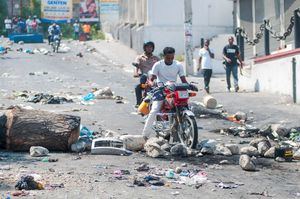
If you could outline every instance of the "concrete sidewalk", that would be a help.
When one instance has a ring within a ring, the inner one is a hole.
[[[300,106],[292,103],[292,98],[289,96],[261,93],[256,93],[241,89],[239,93],[231,92],[227,92],[226,85],[225,75],[214,75],[211,80],[210,87],[211,93],[218,101],[230,113],[234,113],[238,111],[249,113],[255,118],[254,124],[258,127],[271,123],[281,123],[290,127],[299,125],[300,110]],[[138,53],[124,45],[118,41],[112,40],[108,41],[91,41],[86,43],[96,48],[100,54],[112,62],[124,68],[125,71],[132,73],[133,68],[131,64],[135,59]],[[203,77],[198,77],[192,76],[187,78],[190,81],[198,82],[198,86],[200,90],[197,97],[193,99],[197,101],[202,101],[203,96],[205,96],[205,92],[203,90]]]

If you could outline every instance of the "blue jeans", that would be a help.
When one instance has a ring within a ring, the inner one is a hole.
[[[234,80],[234,86],[235,88],[238,87],[238,65],[226,65],[226,72],[227,88],[230,89],[231,87],[231,73],[232,73]]]

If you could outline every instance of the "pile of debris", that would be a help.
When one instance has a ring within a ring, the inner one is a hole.
[[[14,93],[14,97],[19,98],[27,102],[35,103],[50,104],[58,104],[73,103],[73,100],[71,99],[67,99],[66,97],[58,96],[50,95],[52,94],[38,93],[34,94],[28,91],[21,91],[23,92],[18,92]],[[30,75],[36,75],[40,73],[38,73],[30,73]],[[45,74],[45,73],[46,72],[42,73]]]

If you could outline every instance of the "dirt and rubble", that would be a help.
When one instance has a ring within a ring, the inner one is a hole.
[[[227,94],[225,88],[221,89],[223,81],[218,77],[212,79],[212,87],[218,88],[211,93],[221,105],[216,105],[216,109],[206,109],[202,102],[204,94],[200,92],[192,104],[196,115],[199,131],[199,143],[196,150],[190,150],[179,144],[170,145],[161,139],[152,139],[145,143],[130,144],[130,138],[135,137],[138,141],[145,119],[135,114],[133,89],[136,82],[127,71],[132,71],[126,64],[130,57],[134,60],[133,53],[114,41],[102,41],[83,43],[66,41],[63,52],[55,54],[51,53],[45,55],[48,45],[13,44],[1,61],[1,67],[0,82],[1,86],[0,95],[2,111],[13,105],[31,109],[47,111],[57,114],[69,114],[81,117],[80,137],[73,147],[73,152],[64,153],[37,147],[25,152],[16,153],[4,150],[0,151],[0,187],[1,197],[45,198],[212,198],[295,198],[300,197],[299,173],[300,163],[296,160],[299,155],[299,131],[297,127],[299,115],[299,107],[282,101],[276,96],[244,92]],[[91,155],[91,140],[98,138],[110,139],[116,137],[127,143],[127,148],[135,152],[130,155]],[[39,93],[52,97],[63,97],[73,100],[73,103],[32,103],[27,100]],[[283,146],[291,146],[295,158],[291,161],[279,153],[286,150]],[[28,52],[22,53],[15,50],[20,48],[33,49],[33,53]],[[33,190],[15,190],[19,187],[28,189],[33,184]],[[275,156],[281,157],[283,162],[275,161]],[[282,149],[276,156],[275,147]],[[189,80],[200,81],[195,77],[189,77]],[[121,59],[113,59],[118,54]],[[29,65],[21,64],[25,62]]]

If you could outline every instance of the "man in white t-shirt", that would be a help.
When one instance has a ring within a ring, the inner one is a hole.
[[[161,83],[165,83],[169,81],[177,82],[177,77],[179,76],[182,82],[183,83],[187,83],[182,64],[176,61],[174,61],[175,49],[171,47],[167,47],[163,49],[164,59],[155,63],[152,69],[152,75],[150,79],[150,84],[154,85],[152,84],[155,79],[157,80],[157,84]],[[149,114],[144,126],[143,133],[145,140],[149,138],[152,132],[152,127],[153,123],[155,120],[156,114],[160,111],[163,104],[163,97],[160,93],[158,96],[154,96],[150,113]]]
[[[198,71],[200,70],[200,66],[203,71],[204,81],[204,87],[206,92],[209,93],[209,87],[210,79],[212,75],[212,59],[214,58],[214,54],[213,50],[209,48],[209,40],[205,40],[204,45],[204,47],[200,49],[199,54],[200,58],[199,59],[199,66]]]
[[[7,35],[7,36],[11,33],[12,27],[12,21],[13,20],[9,19],[8,15],[4,21],[6,31]]]

